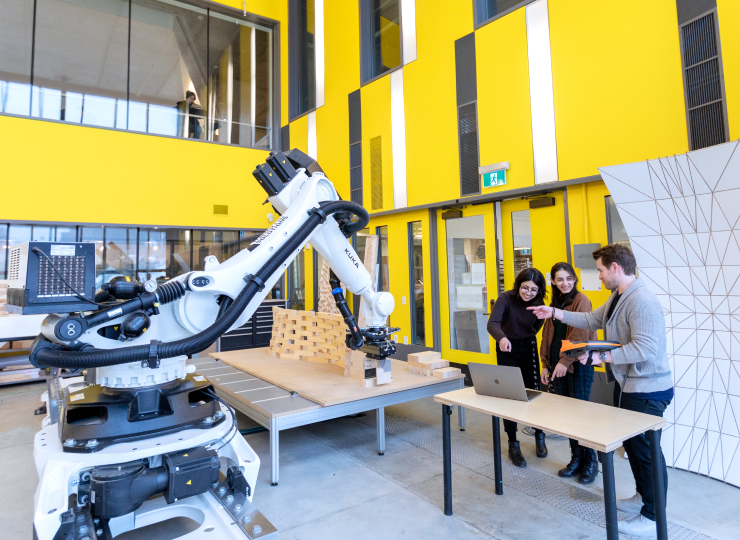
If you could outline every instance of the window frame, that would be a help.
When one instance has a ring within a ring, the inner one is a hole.
[[[399,12],[399,36],[400,64],[380,74],[366,78],[367,75],[372,73],[372,54],[368,55],[365,50],[371,49],[369,40],[372,38],[371,26],[364,24],[364,21],[370,18],[372,14],[371,2],[375,0],[359,0],[359,18],[360,30],[359,34],[360,44],[360,88],[390,74],[404,67],[403,31],[402,0],[398,0]]]

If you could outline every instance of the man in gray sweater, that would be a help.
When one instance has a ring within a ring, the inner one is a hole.
[[[673,382],[666,349],[666,329],[663,309],[659,300],[635,274],[636,262],[632,251],[618,243],[600,248],[593,252],[600,278],[606,288],[614,290],[608,301],[591,313],[570,312],[545,306],[529,307],[540,318],[553,317],[572,327],[594,330],[603,329],[605,339],[620,342],[621,348],[601,353],[594,364],[605,363],[607,372],[611,371],[616,379],[614,399],[617,407],[662,417],[673,396]],[[634,516],[627,520],[619,522],[619,532],[627,535],[656,537],[654,496],[651,478],[651,461],[650,446],[645,433],[623,442],[636,483],[636,494],[631,498],[618,501],[617,508]],[[667,471],[664,458],[661,458],[664,482],[667,491]],[[586,362],[585,354],[580,360]]]

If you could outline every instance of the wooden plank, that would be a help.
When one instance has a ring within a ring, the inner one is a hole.
[[[459,368],[445,367],[440,369],[433,369],[432,375],[437,378],[443,379],[447,379],[461,374],[461,370]]]
[[[419,387],[441,384],[443,380],[409,373],[407,362],[392,360],[392,383],[366,388],[359,385],[357,380],[344,377],[344,369],[336,365],[305,362],[272,357],[266,349],[249,349],[247,350],[211,353],[212,357],[287,390],[296,392],[303,397],[324,406],[328,406],[360,400]],[[460,375],[452,379],[464,377]]]
[[[590,448],[604,452],[609,452],[621,446],[623,441],[646,431],[660,429],[668,425],[664,418],[552,394],[544,393],[528,402],[478,395],[473,387],[440,394],[433,397],[436,402],[448,405],[456,405],[559,434],[565,437],[576,439],[581,444]]]

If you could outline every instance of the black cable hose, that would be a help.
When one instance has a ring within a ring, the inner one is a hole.
[[[40,367],[77,368],[82,369],[145,361],[149,359],[150,345],[139,345],[119,349],[84,351],[74,351],[43,348],[36,352],[34,361]],[[221,316],[208,328],[197,334],[174,342],[161,344],[158,348],[158,357],[162,359],[185,355],[197,354],[209,347],[236,322],[260,288],[250,280]],[[286,242],[255,275],[265,282],[299,249],[303,246],[313,232],[324,220],[319,214],[313,213],[295,235]],[[347,211],[357,216],[359,220],[346,226],[345,231],[351,233],[363,229],[369,221],[369,213],[357,203],[342,200],[319,204],[321,209],[326,216],[341,211]]]

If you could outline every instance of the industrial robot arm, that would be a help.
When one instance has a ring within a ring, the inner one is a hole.
[[[252,173],[268,194],[268,200],[281,217],[246,249],[220,264],[215,257],[207,257],[204,269],[179,276],[158,287],[139,287],[120,295],[124,300],[89,313],[49,314],[42,327],[42,334],[33,347],[32,361],[41,367],[96,368],[136,363],[151,369],[158,369],[161,360],[197,353],[209,347],[222,333],[245,324],[303,247],[309,242],[329,264],[335,278],[354,294],[364,298],[363,308],[368,327],[360,330],[344,300],[341,288],[333,286],[339,307],[349,327],[348,346],[361,348],[373,356],[385,358],[394,352],[386,322],[395,305],[391,293],[375,291],[371,278],[347,238],[367,225],[368,213],[357,204],[341,200],[332,184],[312,159],[296,150],[286,154],[274,153]]]

